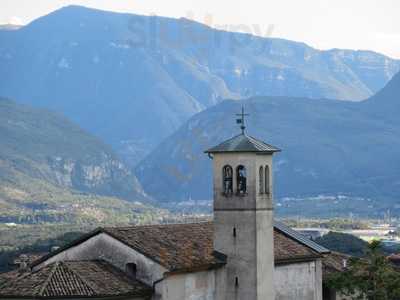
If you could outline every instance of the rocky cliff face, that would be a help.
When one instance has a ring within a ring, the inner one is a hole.
[[[164,138],[171,134],[193,115],[228,98],[237,99],[263,95],[342,99],[359,101],[370,96],[383,86],[400,68],[399,61],[373,52],[340,50],[320,51],[303,44],[280,39],[257,37],[249,34],[235,33],[217,30],[186,19],[175,19],[112,13],[73,6],[65,8],[43,17],[16,31],[0,31],[0,95],[36,106],[46,107],[64,114],[83,128],[103,139],[135,164]]]
[[[78,190],[103,194],[114,195],[124,197],[129,197],[130,191],[134,190],[140,200],[146,198],[145,194],[136,178],[128,168],[120,161],[104,153],[103,160],[97,163],[91,164],[83,161],[63,158],[58,156],[48,158],[48,165],[46,177],[47,180],[61,186]]]
[[[39,110],[17,104],[0,98],[0,181],[12,181],[16,174],[23,174],[33,179],[43,180],[57,186],[78,191],[110,196],[116,196],[131,200],[146,200],[147,198],[136,178],[132,173],[117,157],[110,148],[94,137],[88,134],[61,116],[43,110]]]

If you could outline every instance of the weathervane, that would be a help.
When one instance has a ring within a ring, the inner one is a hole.
[[[244,110],[244,106],[242,104],[242,112],[240,114],[236,114],[236,116],[242,117],[240,119],[236,119],[237,124],[241,124],[240,129],[241,127],[242,133],[243,135],[246,127],[245,124],[245,116],[249,116],[249,114],[245,114]]]

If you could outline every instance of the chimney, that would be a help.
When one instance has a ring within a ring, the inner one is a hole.
[[[342,265],[344,269],[347,269],[347,259],[343,259],[342,261]]]
[[[14,262],[14,266],[15,264],[18,268],[18,271],[23,272],[27,270],[28,266],[28,256],[26,254],[21,254]]]

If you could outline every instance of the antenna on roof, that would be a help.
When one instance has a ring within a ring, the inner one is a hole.
[[[246,127],[245,124],[245,116],[249,116],[249,114],[246,114],[244,110],[244,106],[242,104],[242,110],[240,114],[235,114],[241,118],[236,119],[236,123],[239,124],[241,124],[240,129],[241,127],[242,133],[243,135]]]

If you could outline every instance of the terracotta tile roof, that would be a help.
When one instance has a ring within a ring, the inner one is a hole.
[[[11,271],[4,273],[0,273],[0,287],[5,283],[10,280],[14,279],[20,276],[22,274],[17,270],[13,270],[15,271]]]
[[[345,270],[345,261],[347,265],[347,263],[351,256],[337,252],[330,252],[332,253],[323,255],[322,264],[323,278],[325,278],[333,273],[342,272]]]
[[[102,229],[107,233],[155,261],[172,272],[214,267],[225,263],[224,259],[215,254],[213,250],[213,228],[212,223],[195,223],[191,224],[179,224],[159,225],[124,227],[110,227]]]
[[[203,223],[159,225],[99,228],[66,246],[56,251],[55,251],[35,262],[32,266],[37,265],[54,255],[83,242],[100,233],[105,233],[111,236],[163,266],[171,272],[184,272],[218,267],[226,263],[226,255],[215,252],[213,248],[213,222],[205,222]],[[288,263],[296,261],[315,259],[321,257],[321,253],[309,245],[286,232],[280,230],[275,227],[275,264]]]
[[[275,228],[274,237],[274,246],[275,260],[275,264],[285,263],[289,263],[293,261],[297,261],[314,259],[321,256],[317,252],[286,235],[282,232],[276,229]]]
[[[151,295],[152,289],[140,282],[129,278],[125,274],[109,264],[103,261],[68,261],[54,263],[43,268],[35,272],[27,272],[6,281],[0,286],[0,298],[15,297],[94,297],[117,296],[122,296],[126,295],[139,296]]]
[[[156,261],[171,271],[194,269],[204,267],[211,267],[215,265],[221,265],[224,261],[215,256],[213,245],[213,222],[201,223],[165,225],[159,225],[128,227],[122,227],[104,228],[104,231],[145,255]],[[321,256],[317,252],[288,236],[275,228],[274,238],[275,248],[275,262],[280,263],[297,260],[314,259]]]

